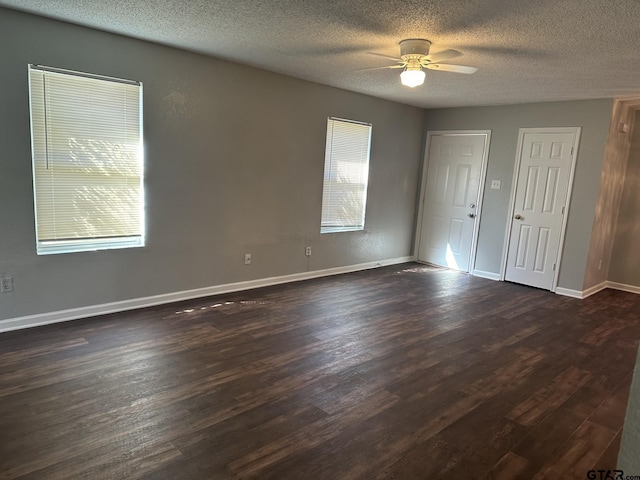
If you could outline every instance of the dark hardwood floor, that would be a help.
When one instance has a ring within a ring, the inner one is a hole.
[[[640,296],[608,290],[581,301],[522,286],[492,281],[413,263],[8,333],[0,334],[0,478],[11,479],[387,479],[585,479],[589,469],[614,469],[640,333]]]

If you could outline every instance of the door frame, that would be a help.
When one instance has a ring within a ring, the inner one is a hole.
[[[531,128],[520,128],[519,131],[514,170],[506,228],[505,237],[503,247],[500,281],[505,281],[507,265],[508,251],[511,238],[512,222],[514,216],[517,184],[521,163],[521,158],[524,141],[524,137],[526,133],[538,134],[551,133],[555,134],[570,133],[574,134],[574,141],[572,148],[571,161],[565,206],[560,235],[558,250],[556,258],[556,266],[550,292],[555,292],[557,288],[564,246],[565,237],[576,166],[576,161],[578,156],[581,131],[581,127],[533,127]]]
[[[414,238],[414,250],[413,255],[415,261],[419,261],[419,249],[423,224],[424,204],[426,195],[427,177],[429,161],[429,151],[431,144],[431,140],[433,136],[451,136],[474,135],[484,135],[485,137],[479,183],[477,203],[476,218],[472,235],[472,239],[469,263],[469,273],[473,274],[475,268],[475,264],[477,249],[477,243],[481,218],[489,152],[491,141],[491,130],[436,130],[432,131],[427,131],[423,161],[422,166],[422,174],[416,226],[416,230]]]

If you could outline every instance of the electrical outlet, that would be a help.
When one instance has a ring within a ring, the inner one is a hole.
[[[0,291],[3,292],[12,292],[13,290],[13,278],[9,276],[3,276],[0,280]]]
[[[251,264],[252,257],[250,253],[248,253],[244,255],[244,264],[247,265]]]
[[[499,190],[501,187],[501,181],[499,180],[492,180],[491,185],[491,189],[495,189]]]
[[[311,246],[307,246],[305,250],[305,255],[307,256],[311,256]]]

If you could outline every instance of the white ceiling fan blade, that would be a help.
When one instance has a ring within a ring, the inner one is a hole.
[[[395,57],[387,55],[374,52],[366,52],[367,54],[376,56],[384,58],[398,62],[402,62],[402,59],[398,57]]]
[[[442,71],[466,74],[471,74],[475,73],[478,69],[477,67],[458,65],[447,64],[437,63],[427,63],[429,64],[423,65],[425,68]]]
[[[390,69],[394,69],[403,68],[406,66],[404,65],[393,65],[389,66],[376,67],[359,69],[355,70],[357,71],[366,71],[375,70]]]
[[[427,55],[427,59],[434,63],[458,57],[463,54],[457,50],[449,49],[447,50],[441,51],[433,54]]]

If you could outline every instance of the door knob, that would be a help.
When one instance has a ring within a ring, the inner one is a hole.
[[[469,212],[468,217],[473,218],[474,218],[476,217],[475,213],[470,213]]]
[[[513,217],[517,220],[521,220],[523,217],[519,214],[517,214]]]

